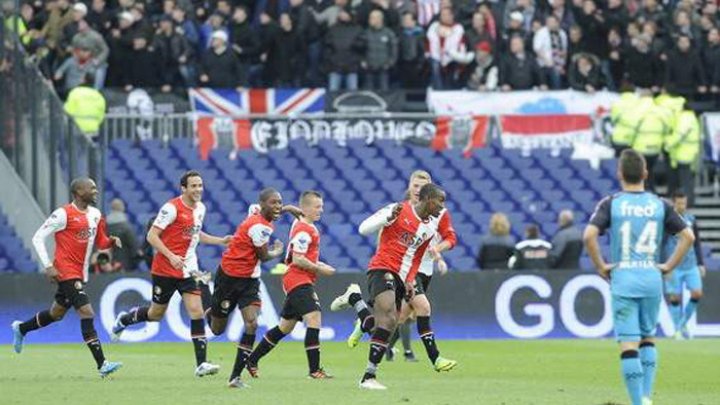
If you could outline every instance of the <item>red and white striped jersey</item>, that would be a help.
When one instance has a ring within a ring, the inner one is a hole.
[[[221,267],[226,274],[233,277],[244,278],[259,278],[261,271],[260,262],[255,249],[263,246],[269,243],[270,238],[274,230],[274,225],[258,213],[252,213],[252,210],[250,214],[238,227],[227,249],[224,253],[221,260]]]
[[[101,249],[107,249],[112,247],[112,241],[107,235],[105,222],[100,211],[94,207],[89,207],[83,212],[71,203],[56,209],[36,232],[32,240],[34,247],[44,268],[50,267],[52,264],[57,269],[59,281],[74,279],[80,279],[87,281],[91,255],[95,244]],[[45,238],[54,233],[55,245],[55,254],[54,261],[50,260],[45,244]]]
[[[299,220],[295,220],[291,228],[290,235],[290,240],[286,255],[285,262],[288,266],[288,270],[283,277],[283,288],[286,294],[290,292],[297,287],[307,284],[314,284],[317,278],[317,274],[299,267],[292,263],[293,254],[300,254],[304,256],[311,262],[315,264],[319,261],[320,251],[319,252],[320,240],[320,235],[318,229],[313,225]]]
[[[202,225],[206,212],[206,208],[202,202],[198,202],[194,208],[187,206],[180,197],[176,197],[162,206],[152,226],[161,230],[160,239],[172,253],[184,258],[184,264],[182,269],[177,269],[173,267],[168,259],[162,254],[157,252],[153,259],[151,271],[153,275],[179,279],[188,278],[192,272],[199,271],[196,249],[199,242]]]
[[[432,276],[434,271],[434,258],[429,251],[429,249],[444,241],[450,242],[451,249],[457,244],[457,236],[452,224],[451,216],[447,209],[443,209],[439,216],[438,230],[434,238],[432,238],[428,248],[423,257],[419,268],[419,272],[428,276]]]
[[[432,238],[437,234],[440,218],[431,217],[425,221],[421,220],[415,211],[413,205],[406,201],[401,203],[403,207],[398,217],[391,223],[386,223],[387,218],[391,215],[396,204],[391,204],[377,212],[363,222],[360,227],[360,232],[364,234],[373,233],[377,227],[373,224],[381,224],[378,245],[375,253],[368,266],[368,271],[381,270],[388,270],[398,274],[404,281],[413,282],[417,273],[423,257]]]

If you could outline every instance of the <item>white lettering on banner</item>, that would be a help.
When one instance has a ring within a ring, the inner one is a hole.
[[[111,333],[117,313],[115,305],[119,296],[124,293],[132,291],[142,295],[143,299],[149,301],[152,297],[152,284],[147,280],[139,278],[121,278],[108,285],[104,290],[100,300],[100,312],[101,322],[106,332]],[[147,322],[141,329],[133,328],[128,329],[121,335],[121,341],[130,342],[139,342],[149,340],[159,333],[159,324],[154,322]]]
[[[436,127],[433,122],[426,120],[401,120],[383,119],[335,120],[312,119],[290,121],[278,120],[274,121],[252,120],[251,139],[254,147],[258,152],[265,153],[270,149],[281,149],[286,148],[291,140],[303,139],[312,145],[322,140],[331,140],[336,142],[341,146],[345,146],[348,140],[364,140],[368,145],[380,140],[392,140],[400,142],[409,138],[434,139]]]
[[[524,312],[529,316],[537,316],[539,320],[536,325],[530,326],[519,325],[513,318],[511,311],[511,300],[515,292],[523,288],[527,288],[531,289],[541,298],[548,299],[552,293],[552,288],[546,280],[538,276],[530,275],[521,275],[506,280],[498,289],[495,301],[495,308],[497,320],[502,329],[509,334],[515,337],[526,338],[538,338],[547,334],[553,330],[554,326],[554,315],[552,306],[549,304],[527,304],[524,308]]]
[[[589,144],[593,142],[594,136],[592,130],[582,130],[584,131],[571,132],[554,135],[540,134],[532,136],[524,135],[514,135],[505,133],[500,137],[503,148],[512,149],[519,149],[528,150],[540,148],[554,149],[571,148],[577,143]]]
[[[602,337],[612,332],[612,326],[611,295],[608,283],[603,279],[597,275],[581,275],[570,280],[564,287],[561,293],[560,300],[560,317],[564,325],[568,331],[576,336],[586,338],[593,338]],[[575,303],[579,294],[585,289],[592,289],[597,291],[603,296],[603,316],[597,324],[591,326],[583,324],[578,318],[575,309]]]

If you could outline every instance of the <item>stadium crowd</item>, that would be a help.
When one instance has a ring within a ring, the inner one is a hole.
[[[377,89],[412,88],[503,90],[571,88],[590,92],[604,88],[615,90],[642,88],[702,99],[720,91],[720,39],[717,1],[669,0],[663,4],[656,0],[511,0],[489,1],[463,0],[176,0],[154,1],[128,0],[95,0],[72,3],[67,0],[21,1],[20,10],[14,11],[14,0],[3,0],[4,25],[7,30],[16,29],[43,72],[54,80],[62,94],[80,84],[88,71],[94,72],[95,86],[161,88],[164,92],[195,86],[220,87],[328,87],[332,90],[364,87]]]

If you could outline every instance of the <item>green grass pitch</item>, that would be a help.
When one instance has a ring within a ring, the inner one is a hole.
[[[420,363],[406,363],[402,360],[381,364],[379,380],[390,388],[384,392],[368,392],[359,390],[357,383],[366,363],[367,344],[350,351],[343,343],[324,343],[322,347],[323,365],[337,378],[327,381],[307,380],[305,354],[301,342],[284,342],[260,363],[261,379],[246,380],[253,387],[245,390],[230,390],[225,385],[234,358],[235,344],[210,341],[208,357],[222,366],[220,375],[200,379],[193,377],[194,357],[191,343],[105,344],[107,358],[124,362],[124,368],[108,380],[101,380],[95,372],[90,354],[84,345],[33,345],[31,336],[22,355],[15,355],[9,346],[0,346],[0,404],[133,404],[210,404],[314,404],[404,404],[561,405],[628,404],[620,376],[617,346],[612,340],[488,341],[439,341],[443,355],[459,360],[459,367],[448,373],[438,374],[431,369],[420,342],[413,341]],[[656,405],[720,405],[720,340],[699,339],[685,342],[662,340],[658,343],[660,367],[654,400]]]

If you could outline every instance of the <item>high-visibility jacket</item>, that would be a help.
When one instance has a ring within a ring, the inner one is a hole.
[[[80,86],[71,90],[65,103],[65,110],[75,121],[79,129],[84,133],[90,135],[96,135],[105,117],[106,105],[106,101],[103,95],[94,88],[86,86]]]
[[[672,168],[676,168],[678,164],[694,164],[699,156],[701,147],[702,135],[699,120],[693,111],[685,110],[678,115],[672,134],[667,140],[665,148],[669,155]]]
[[[615,102],[611,107],[610,117],[613,125],[613,130],[611,140],[614,145],[618,145],[629,146],[632,142],[635,132],[635,127],[638,122],[632,118],[632,110],[638,106],[639,97],[635,94],[631,92],[626,92],[621,95],[620,99]]]
[[[654,156],[660,154],[662,151],[663,144],[666,138],[671,132],[672,113],[666,109],[657,106],[649,99],[651,104],[646,109],[636,110],[639,118],[639,122],[632,145],[632,148],[646,156]]]

